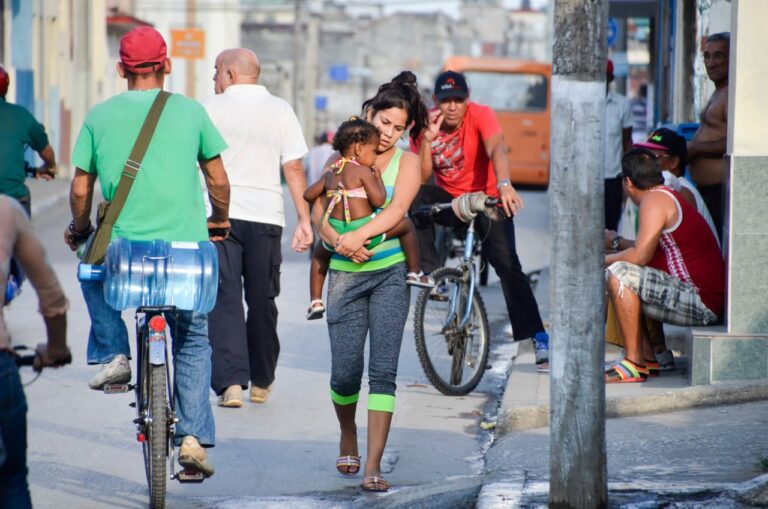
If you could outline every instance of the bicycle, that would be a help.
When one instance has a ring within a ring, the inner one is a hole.
[[[136,347],[136,377],[134,383],[105,384],[102,389],[107,394],[134,392],[135,400],[129,405],[137,410],[133,420],[136,430],[136,438],[142,447],[151,508],[160,509],[165,507],[167,479],[176,480],[182,483],[202,483],[206,477],[203,472],[183,466],[177,472],[175,465],[175,447],[176,427],[179,422],[175,406],[175,380],[171,375],[171,360],[168,350],[168,323],[166,317],[178,328],[177,313],[196,310],[205,314],[213,307],[218,271],[215,247],[208,242],[192,243],[174,243],[162,241],[131,241],[116,238],[108,246],[103,265],[79,264],[77,278],[81,281],[102,281],[105,288],[105,301],[114,309],[120,310],[135,307]],[[177,337],[178,330],[173,330],[173,337]]]
[[[167,479],[176,480],[183,483],[201,483],[204,479],[203,473],[198,471],[184,470],[175,471],[175,425],[180,421],[176,416],[172,381],[168,367],[167,332],[168,328],[164,313],[176,313],[176,306],[142,306],[136,309],[137,376],[135,384],[105,384],[103,390],[106,394],[123,393],[133,390],[135,394],[135,401],[129,405],[136,409],[136,418],[132,421],[136,426],[136,439],[142,446],[146,476],[149,488],[150,508],[161,509],[165,507],[166,487]]]
[[[462,257],[457,267],[442,267],[431,274],[436,283],[434,288],[422,290],[417,298],[414,315],[414,327],[416,348],[420,362],[428,379],[443,394],[455,396],[466,395],[478,385],[485,371],[490,347],[490,333],[485,305],[476,287],[478,279],[476,261],[481,243],[475,240],[475,218],[468,222]],[[422,207],[419,212],[428,212],[431,217],[443,210],[451,208],[451,203],[439,203]],[[497,206],[498,199],[489,198],[484,201],[484,207]]]

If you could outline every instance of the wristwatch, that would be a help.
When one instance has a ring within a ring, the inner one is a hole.
[[[610,249],[614,251],[618,251],[620,246],[620,244],[621,236],[617,235],[612,238],[612,239],[610,243]]]
[[[497,189],[501,190],[501,187],[507,186],[511,186],[511,183],[509,179],[504,179],[500,181],[499,181],[497,185]]]

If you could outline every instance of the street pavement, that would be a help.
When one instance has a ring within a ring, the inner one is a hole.
[[[323,321],[306,322],[308,255],[290,252],[291,226],[284,232],[279,326],[282,348],[274,391],[265,405],[246,403],[242,409],[214,408],[217,430],[217,446],[209,452],[217,473],[201,485],[168,484],[168,507],[324,507],[371,506],[376,500],[389,508],[415,491],[419,499],[426,500],[420,487],[445,499],[447,490],[433,487],[476,480],[483,470],[483,453],[493,437],[482,424],[492,421],[515,347],[505,338],[505,312],[498,281],[492,275],[489,287],[483,290],[495,338],[490,368],[476,391],[465,397],[452,398],[441,395],[430,386],[419,364],[413,344],[412,321],[407,324],[400,361],[397,408],[384,461],[384,473],[396,488],[383,497],[365,494],[358,487],[361,478],[345,478],[338,475],[333,465],[338,452],[338,429],[328,395],[330,357],[326,326]],[[29,439],[28,454],[33,501],[36,508],[130,508],[147,506],[147,493],[140,445],[136,443],[131,394],[106,395],[88,389],[86,383],[97,368],[85,364],[85,350],[89,321],[75,276],[76,260],[61,239],[69,218],[66,181],[32,182],[34,224],[70,300],[68,339],[74,358],[71,366],[47,370],[27,387]],[[32,346],[45,338],[33,289],[26,285],[23,294],[5,312],[15,344]],[[546,255],[546,194],[533,194],[529,216],[534,226],[519,234],[529,246],[527,258],[539,263]],[[366,412],[359,411],[360,452],[365,456]],[[133,317],[129,310],[122,315],[131,329]],[[26,382],[35,378],[30,371],[21,371]]]
[[[410,320],[406,328],[401,357],[397,407],[384,467],[395,488],[387,495],[363,494],[357,486],[360,480],[339,477],[333,468],[338,436],[327,394],[329,354],[325,323],[305,321],[307,256],[289,252],[290,227],[284,236],[284,256],[279,329],[283,347],[274,391],[266,405],[248,404],[238,411],[214,407],[219,444],[210,452],[218,473],[201,485],[169,485],[169,507],[233,508],[376,507],[478,507],[483,509],[547,506],[549,471],[549,376],[535,371],[530,343],[508,343],[503,299],[495,274],[482,292],[492,324],[493,340],[491,366],[478,389],[465,398],[448,398],[437,393],[426,380],[415,356]],[[685,357],[678,357],[679,370],[643,384],[607,387],[606,441],[610,507],[751,507],[749,493],[768,483],[768,407],[765,403],[768,385],[763,381],[723,384],[695,388],[687,387]],[[49,248],[49,254],[71,300],[69,334],[75,360],[72,366],[47,372],[26,388],[30,406],[30,482],[36,508],[145,507],[147,498],[140,449],[134,439],[129,395],[100,395],[84,385],[95,369],[83,363],[88,320],[74,277],[75,261],[59,239],[69,216],[65,206],[50,196],[32,203],[44,205],[34,224]],[[546,193],[524,193],[526,207],[516,220],[518,248],[525,271],[543,269],[536,293],[545,322],[548,316],[549,271],[548,206]],[[34,345],[44,334],[33,293],[28,289],[7,313],[15,343]],[[360,412],[360,445],[364,455],[365,414]],[[608,347],[606,358],[616,357],[617,351]],[[673,340],[682,330],[667,329]]]

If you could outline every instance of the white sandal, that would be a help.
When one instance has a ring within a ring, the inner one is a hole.
[[[313,299],[310,303],[307,312],[306,320],[311,320],[318,319],[322,318],[326,309],[322,300],[320,299]]]
[[[435,281],[431,276],[427,276],[421,271],[417,273],[415,272],[409,272],[406,277],[406,285],[413,286],[423,288],[433,288],[435,285]],[[426,277],[426,281],[421,280],[422,277]]]

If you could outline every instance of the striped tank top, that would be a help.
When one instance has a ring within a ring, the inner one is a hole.
[[[401,248],[399,238],[393,238],[385,241],[375,247],[372,251],[373,255],[367,262],[358,264],[345,257],[335,253],[331,256],[330,269],[346,272],[361,272],[381,270],[405,261],[405,256]],[[387,207],[392,198],[395,183],[400,167],[400,162],[403,151],[396,147],[395,152],[382,176],[386,191],[386,199],[382,208]],[[382,210],[378,208],[377,213]]]

